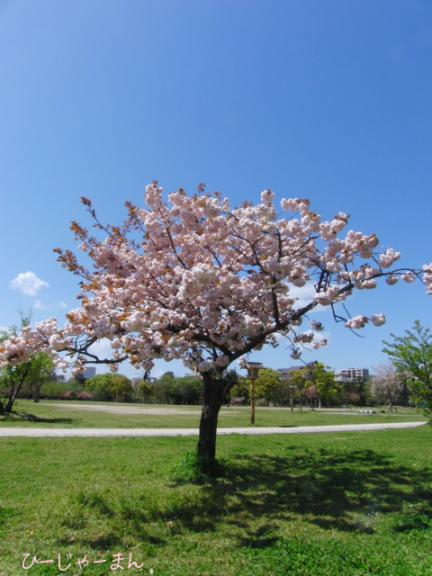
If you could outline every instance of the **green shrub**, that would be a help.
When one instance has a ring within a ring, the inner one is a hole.
[[[107,373],[95,376],[84,383],[85,391],[91,394],[93,399],[97,401],[105,401],[130,402],[134,400],[134,390],[130,381],[126,376],[118,374]]]
[[[64,399],[75,399],[79,398],[83,391],[83,387],[81,383],[73,381],[67,382],[48,381],[42,385],[40,392],[40,397],[43,399],[55,399],[59,400]]]

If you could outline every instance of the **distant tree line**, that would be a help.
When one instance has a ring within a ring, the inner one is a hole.
[[[367,382],[358,382],[348,385],[340,383],[336,380],[334,372],[327,370],[321,363],[313,363],[290,371],[285,377],[281,378],[279,372],[267,368],[261,369],[255,383],[255,395],[258,400],[258,404],[266,405],[287,406],[300,409],[304,407],[315,408],[337,406],[344,404],[360,404],[365,401]],[[238,384],[232,388],[232,402],[237,403],[248,403],[250,397],[252,382],[247,378],[240,378]]]
[[[202,384],[201,380],[198,376],[190,375],[176,377],[173,372],[167,372],[157,379],[144,379],[132,381],[123,375],[109,373],[97,375],[87,380],[64,382],[46,382],[41,388],[41,397],[46,398],[125,402],[135,402],[159,404],[187,405],[200,404],[202,400],[201,396]],[[237,374],[233,371],[229,371],[225,377],[228,381],[237,382]],[[229,397],[225,400],[229,403]]]
[[[385,342],[385,351],[392,363],[376,367],[374,377],[346,382],[337,381],[334,373],[319,363],[312,363],[291,371],[282,379],[279,372],[268,368],[261,369],[254,383],[257,405],[288,406],[294,409],[349,406],[386,405],[389,411],[396,411],[398,406],[420,406],[427,414],[432,414],[432,334],[417,321],[411,331],[406,331],[403,337],[392,336],[393,342]],[[202,382],[198,375],[175,376],[173,372],[167,372],[157,379],[130,380],[125,375],[109,373],[97,375],[87,380],[60,382],[55,379],[53,361],[48,354],[41,352],[25,363],[4,369],[0,374],[0,413],[10,413],[17,398],[33,399],[36,403],[41,399],[65,399],[182,405],[201,404]],[[224,376],[228,384],[224,404],[246,405],[250,402],[252,381],[232,370]],[[27,326],[30,318],[22,317],[22,324]]]
[[[200,378],[194,375],[175,376],[173,372],[167,372],[157,379],[132,380],[121,374],[106,373],[97,375],[87,380],[74,380],[60,382],[53,379],[53,366],[50,358],[42,353],[31,360],[29,367],[21,366],[17,369],[4,371],[0,377],[0,396],[3,400],[4,411],[10,412],[17,397],[36,400],[43,399],[120,402],[134,402],[156,404],[187,405],[199,405],[202,401],[201,395],[202,385]],[[410,397],[406,381],[400,378],[395,369],[390,366],[379,367],[375,378],[353,382],[338,382],[333,372],[326,370],[322,364],[316,363],[290,372],[288,378],[281,378],[279,372],[267,368],[261,369],[255,383],[255,396],[259,406],[287,406],[294,409],[349,406],[380,405],[387,404],[392,411],[397,406],[409,405]],[[226,376],[231,385],[224,404],[247,405],[250,401],[252,383],[248,378],[238,375],[233,369]]]

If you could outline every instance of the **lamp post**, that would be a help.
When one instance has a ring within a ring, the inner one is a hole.
[[[294,412],[294,401],[293,403],[294,397],[294,393],[296,389],[296,386],[292,385],[290,385],[288,386],[289,392],[289,396],[290,406],[291,412]]]
[[[255,383],[258,376],[259,371],[263,366],[263,364],[258,362],[249,362],[245,361],[244,366],[248,373],[248,378],[251,382],[251,405],[250,403],[251,408],[250,421],[252,425],[255,424]]]

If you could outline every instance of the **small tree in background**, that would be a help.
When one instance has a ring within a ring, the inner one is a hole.
[[[305,391],[312,385],[310,381],[309,375],[305,374],[304,367],[300,369],[294,370],[291,371],[287,380],[287,385],[289,392],[289,397],[292,410],[294,406],[294,402],[297,402],[299,410],[302,411],[304,404],[310,400],[309,396]]]
[[[54,373],[54,362],[52,356],[45,352],[39,352],[30,360],[30,368],[25,379],[22,394],[30,398],[35,402],[39,402],[41,389],[43,385],[47,383],[52,377]]]
[[[326,405],[330,405],[337,402],[340,398],[341,394],[341,386],[336,382],[334,373],[325,369],[325,367],[322,363],[314,362],[303,367],[297,370],[293,370],[289,377],[289,382],[295,389],[294,395],[301,407],[306,400],[312,407],[316,406],[320,408],[322,404]]]
[[[310,368],[311,374],[311,379],[316,389],[319,407],[323,404],[326,406],[336,403],[340,397],[341,393],[341,388],[340,384],[336,382],[334,372],[326,370],[324,365],[320,363],[316,363]]]
[[[259,370],[257,378],[255,382],[255,393],[257,399],[263,398],[268,403],[272,403],[276,401],[278,389],[280,385],[280,378],[278,372],[274,370],[265,368]]]
[[[241,401],[242,404],[247,404],[250,399],[250,381],[244,376],[239,376],[237,381],[235,385],[231,388],[230,393],[231,397],[231,401],[235,400],[236,401]]]
[[[383,351],[388,355],[400,378],[405,379],[409,389],[411,397],[417,405],[422,407],[429,416],[432,416],[432,335],[430,329],[422,326],[418,319],[411,330],[406,330],[403,336],[399,336],[391,335],[393,339],[391,342],[384,341],[385,347]]]
[[[374,371],[374,375],[370,382],[370,394],[374,402],[387,405],[390,412],[397,411],[397,405],[400,401],[405,387],[404,377],[396,369],[393,365],[380,365]]]
[[[84,386],[91,394],[94,400],[104,401],[127,402],[131,402],[134,398],[134,390],[130,381],[126,376],[118,374],[108,373],[97,375],[85,381]]]
[[[54,371],[54,363],[50,353],[43,351],[39,351],[37,346],[30,355],[24,357],[24,361],[16,364],[12,363],[4,366],[0,373],[0,413],[4,413],[8,414],[12,412],[16,399],[24,394],[27,396],[32,397],[35,402],[39,402],[40,390],[42,385],[46,383],[52,375]],[[21,323],[20,330],[16,327],[12,327],[8,330],[4,331],[0,334],[0,342],[13,341],[19,338],[19,333],[23,331],[30,330],[31,314],[26,314],[20,313]]]
[[[154,395],[154,387],[152,383],[148,379],[144,378],[136,383],[135,389],[136,395],[136,399],[144,403],[152,402]]]

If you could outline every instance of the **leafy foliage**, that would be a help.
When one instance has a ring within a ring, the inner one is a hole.
[[[13,408],[16,398],[23,394],[38,401],[41,387],[50,378],[54,371],[54,363],[51,355],[43,350],[35,353],[23,362],[16,364],[7,364],[0,373],[0,397],[5,398],[5,405],[0,400],[0,411],[11,412]],[[11,327],[10,329],[1,333],[0,337],[0,341],[5,341],[16,336],[18,332],[18,327]],[[21,314],[21,329],[29,329],[31,318],[30,314],[27,315]]]
[[[192,375],[181,377],[175,377],[172,372],[167,372],[151,385],[151,396],[153,401],[157,403],[176,404],[200,404],[202,384],[200,379]]]
[[[411,330],[406,330],[403,336],[396,336],[392,334],[392,342],[384,342],[385,346],[383,351],[388,355],[399,374],[406,379],[411,395],[416,404],[422,407],[428,415],[432,415],[432,335],[430,329],[422,326],[418,319]]]
[[[128,402],[132,401],[134,398],[134,390],[130,381],[127,377],[119,374],[106,373],[106,374],[97,375],[85,382],[85,388],[91,393],[94,400],[105,401]]]

